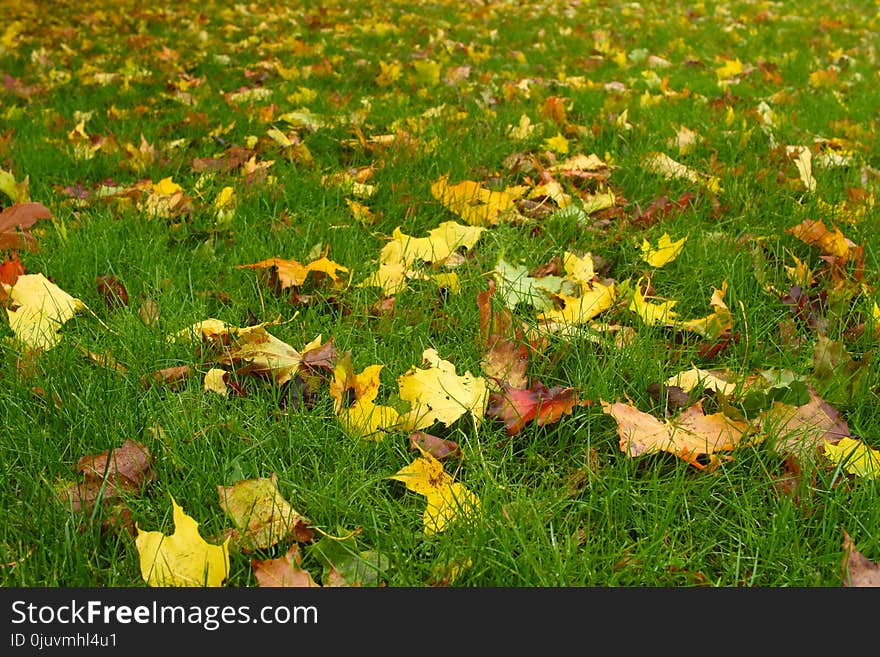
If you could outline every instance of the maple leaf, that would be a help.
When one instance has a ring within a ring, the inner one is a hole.
[[[563,277],[551,275],[540,277],[532,277],[525,266],[509,264],[501,257],[495,266],[493,273],[498,286],[498,292],[505,305],[513,311],[520,304],[528,305],[540,311],[549,311],[553,309],[553,295],[562,291]]]
[[[705,415],[700,401],[687,408],[678,416],[670,420],[661,419],[639,410],[630,404],[620,402],[610,403],[601,400],[603,412],[613,417],[618,425],[619,444],[621,451],[632,457],[663,451],[671,452],[695,467],[713,469],[720,461],[719,453],[734,450],[751,430],[748,423],[730,419],[721,412]],[[710,458],[708,466],[699,462],[700,457]]]
[[[821,220],[806,219],[798,224],[786,229],[786,231],[805,243],[818,248],[825,254],[839,258],[842,262],[846,262],[857,248],[856,244],[844,236],[838,227],[833,225],[830,231]]]
[[[400,416],[398,426],[410,431],[415,431],[429,427],[436,422],[441,422],[448,427],[465,413],[470,412],[476,423],[480,422],[484,414],[488,400],[488,391],[486,379],[467,372],[461,376],[456,374],[455,367],[451,362],[441,359],[437,351],[431,347],[423,351],[423,362],[429,366],[425,368],[413,367],[397,379],[400,398],[411,403],[411,410]]]
[[[449,184],[447,174],[431,184],[431,194],[446,208],[463,219],[470,226],[494,226],[503,221],[517,216],[516,200],[522,197],[527,188],[521,186],[500,190],[490,190],[473,181],[466,180],[457,184]]]
[[[243,328],[233,326],[215,318],[210,318],[168,336],[170,341],[191,340],[198,335],[214,349],[217,362],[221,364],[240,366],[237,372],[241,374],[269,374],[277,384],[281,385],[292,379],[296,374],[310,351],[323,349],[320,335],[304,347],[302,353],[268,332],[265,327],[276,322],[267,322]]]
[[[772,437],[772,448],[779,452],[796,456],[823,449],[826,443],[838,443],[842,438],[851,436],[848,425],[841,417],[836,408],[823,399],[811,386],[807,386],[809,400],[806,404],[794,405],[774,400],[770,408],[760,414],[763,435]]]
[[[649,172],[659,174],[668,179],[684,179],[702,186],[712,193],[717,194],[723,191],[717,177],[701,173],[683,164],[660,152],[650,152],[643,158],[643,165]]]
[[[387,431],[395,429],[399,419],[399,412],[393,407],[374,404],[380,387],[380,373],[385,365],[377,364],[369,366],[358,374],[354,373],[351,361],[351,353],[347,352],[337,361],[329,387],[329,392],[334,401],[334,411],[344,431],[351,436],[372,440],[381,440]]]
[[[24,203],[16,203],[0,210],[0,249],[26,249],[32,251],[36,250],[36,240],[28,229],[40,220],[53,218],[51,211],[42,204],[37,202],[28,202]]]
[[[728,373],[717,370],[704,370],[697,367],[693,367],[671,377],[666,381],[666,385],[681,387],[686,393],[696,389],[702,390],[711,389],[723,395],[728,396],[732,395],[738,387],[736,382],[730,381],[724,376]]]
[[[562,328],[587,322],[614,305],[616,298],[616,293],[614,284],[607,285],[597,282],[590,283],[581,283],[576,297],[560,293],[556,295],[563,305],[559,308],[537,314],[538,321],[544,323],[546,328]]]
[[[361,527],[341,537],[326,535],[319,541],[307,547],[308,554],[323,565],[322,582],[325,587],[359,587],[380,585],[382,576],[390,567],[390,560],[383,554],[374,550],[361,550],[358,545],[356,536],[360,533]],[[338,530],[339,535],[344,532]]]
[[[863,442],[847,436],[839,439],[836,444],[827,440],[824,445],[824,455],[833,463],[841,465],[846,472],[871,480],[880,478],[880,451],[872,448]]]
[[[308,520],[294,509],[283,497],[277,487],[277,475],[273,473],[270,478],[260,478],[240,481],[231,486],[217,486],[221,507],[232,520],[236,528],[230,535],[234,542],[243,544],[246,551],[270,547],[292,535],[298,540],[306,541],[311,540],[312,536]]]
[[[636,286],[628,308],[637,314],[647,326],[662,325],[670,327],[693,331],[706,338],[716,339],[732,327],[732,315],[723,300],[727,289],[727,281],[723,282],[721,289],[713,289],[713,294],[709,304],[715,308],[715,312],[705,317],[691,320],[677,320],[677,314],[673,309],[678,302],[674,300],[667,300],[660,302],[648,302],[641,291],[642,283],[641,278]]]
[[[309,273],[313,272],[324,274],[329,277],[333,284],[343,283],[338,272],[347,273],[349,269],[328,259],[325,255],[304,265],[295,260],[287,260],[279,258],[271,258],[252,264],[237,265],[236,268],[248,268],[252,269],[267,268],[274,268],[274,272],[281,289],[303,286]]]
[[[197,521],[185,513],[171,495],[175,530],[170,536],[158,531],[144,531],[136,524],[136,547],[139,554],[142,577],[150,587],[220,587],[228,575],[230,566],[229,557],[228,538],[220,545],[208,544],[199,534]]]
[[[674,242],[671,239],[668,233],[664,233],[659,239],[657,246],[652,246],[648,240],[644,238],[641,248],[642,259],[653,267],[662,267],[675,259],[680,252],[688,236]]]
[[[461,516],[466,518],[475,516],[480,506],[479,498],[462,484],[454,481],[453,477],[444,471],[442,463],[431,455],[423,452],[419,458],[401,469],[389,478],[405,483],[406,488],[427,498],[427,507],[423,515],[424,533],[428,536],[444,531],[452,521]]]
[[[103,527],[120,526],[134,534],[134,530],[129,511],[120,505],[124,495],[139,493],[154,480],[155,474],[153,457],[146,445],[127,438],[121,446],[98,454],[85,456],[79,459],[74,466],[77,472],[83,475],[82,481],[67,485],[58,491],[59,498],[66,503],[75,511],[84,511],[90,513],[100,504],[104,509],[105,517]]]
[[[379,269],[360,283],[361,287],[379,286],[387,297],[405,290],[408,279],[423,279],[430,278],[422,271],[415,270],[414,266],[428,264],[439,265],[454,264],[453,257],[459,249],[469,250],[477,243],[485,229],[478,226],[465,226],[450,220],[429,231],[428,237],[417,238],[404,234],[399,227],[395,228],[391,239],[380,252]]]
[[[566,414],[570,414],[575,406],[583,404],[579,399],[576,390],[570,387],[554,386],[549,389],[541,382],[536,382],[528,388],[516,388],[506,383],[501,391],[490,393],[486,416],[500,419],[505,423],[507,436],[517,435],[532,419],[538,427],[554,423]]]
[[[422,432],[412,432],[409,437],[410,441],[411,450],[417,450],[423,453],[429,453],[435,458],[441,461],[448,458],[461,456],[461,450],[457,443],[451,440],[446,440],[436,436]]]
[[[9,292],[9,298],[15,309],[6,309],[11,328],[16,338],[28,348],[35,350],[48,350],[57,345],[61,338],[59,331],[60,327],[86,306],[81,300],[70,295],[49,280],[41,273],[19,275]]]
[[[844,529],[843,534],[844,538],[843,543],[844,555],[843,562],[844,580],[843,584],[847,587],[880,587],[880,564],[871,561],[858,551],[848,533]]]
[[[804,146],[791,145],[786,147],[786,152],[788,156],[794,160],[798,170],[799,176],[806,190],[811,192],[816,190],[817,182],[812,173],[812,153],[808,147]]]
[[[259,587],[290,587],[307,588],[320,586],[308,571],[300,567],[302,559],[299,550],[299,545],[294,543],[283,557],[263,560],[252,560],[252,568]]]
[[[15,204],[28,204],[31,200],[29,189],[29,178],[27,175],[21,182],[17,182],[14,175],[10,172],[0,168],[0,192],[4,193]]]

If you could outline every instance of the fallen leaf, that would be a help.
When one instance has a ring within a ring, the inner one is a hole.
[[[851,436],[848,425],[841,417],[837,409],[820,397],[812,386],[807,386],[809,393],[809,403],[796,406],[778,401],[774,401],[769,409],[759,415],[763,435],[768,438],[772,448],[783,454],[790,454],[797,457],[825,449],[826,443],[836,444],[843,438]]]
[[[228,387],[226,381],[228,374],[226,370],[219,368],[211,368],[205,375],[203,383],[204,390],[213,392],[225,397],[228,396]]]
[[[855,243],[845,237],[837,226],[833,226],[829,230],[821,220],[806,219],[798,224],[786,229],[786,231],[805,243],[818,248],[824,253],[841,259],[845,263],[857,247]]]
[[[431,184],[431,194],[449,210],[460,217],[470,226],[493,226],[517,216],[516,200],[522,197],[526,187],[518,187],[502,190],[490,190],[473,181],[468,180],[455,184],[449,184],[448,177],[445,175]]]
[[[526,389],[515,388],[506,384],[501,391],[490,393],[486,416],[504,420],[507,436],[517,435],[529,422],[534,421],[537,426],[555,423],[564,415],[572,412],[575,406],[583,404],[574,389],[569,387],[554,386],[548,389],[542,382],[536,382]]]
[[[460,376],[456,374],[455,367],[451,362],[441,359],[437,351],[431,347],[423,351],[423,361],[428,368],[411,367],[408,372],[398,377],[399,397],[411,403],[411,410],[400,416],[399,427],[414,431],[429,427],[436,422],[441,422],[447,427],[469,411],[478,424],[484,415],[488,399],[487,383],[485,379],[467,372]]]
[[[675,259],[678,255],[687,239],[687,236],[673,242],[667,232],[659,238],[656,248],[645,238],[641,247],[642,259],[653,267],[662,267]]]
[[[251,563],[258,587],[297,587],[304,588],[321,586],[312,577],[310,573],[300,567],[302,557],[299,552],[299,545],[294,543],[283,557],[261,561],[254,559]]]
[[[6,309],[10,324],[16,338],[27,347],[36,350],[48,350],[57,345],[61,338],[59,331],[60,327],[73,317],[75,313],[87,308],[83,302],[65,292],[40,273],[20,275],[9,292],[9,297],[15,309]]]
[[[334,411],[343,429],[348,435],[369,440],[381,440],[387,431],[393,430],[398,424],[399,412],[393,407],[374,404],[378,395],[380,384],[380,373],[384,366],[380,364],[370,365],[358,374],[354,373],[351,361],[351,353],[347,352],[337,361],[329,388],[329,392],[334,401]]]
[[[422,432],[414,432],[410,434],[410,440],[411,450],[417,450],[424,453],[428,453],[436,459],[441,461],[448,458],[461,457],[461,450],[458,444],[451,440],[446,440],[433,435]]]
[[[313,272],[326,275],[335,286],[344,283],[338,274],[349,272],[347,268],[323,256],[304,265],[295,260],[287,260],[279,258],[271,258],[255,263],[235,266],[238,268],[248,268],[252,269],[269,268],[274,270],[280,289],[284,289],[301,286],[305,283],[309,273]]]
[[[652,173],[660,174],[668,179],[683,179],[701,185],[715,195],[723,192],[718,178],[701,173],[683,164],[660,152],[651,152],[644,157],[642,162],[645,169]]]
[[[844,574],[843,583],[844,587],[880,587],[880,564],[871,561],[858,551],[848,533],[844,530],[843,550],[844,548],[843,568]]]
[[[473,517],[480,508],[479,498],[473,493],[446,473],[441,462],[429,454],[423,453],[421,457],[401,469],[389,478],[405,483],[407,489],[427,497],[427,507],[423,515],[424,532],[427,537],[443,531],[458,517]]]
[[[240,481],[231,486],[217,486],[221,507],[232,520],[236,530],[231,537],[235,543],[240,543],[246,551],[270,547],[292,535],[298,540],[307,541],[312,539],[312,533],[307,519],[296,511],[283,497],[277,487],[277,475],[273,474],[268,478],[260,478]]]
[[[101,275],[96,278],[97,291],[109,308],[120,307],[128,306],[128,293],[123,283],[115,277],[111,275]]]
[[[824,454],[832,463],[841,465],[845,471],[851,474],[871,480],[880,478],[880,451],[872,448],[863,442],[849,437],[844,437],[835,443],[826,441],[824,445]]]
[[[667,420],[662,420],[639,410],[630,404],[620,402],[610,403],[601,401],[603,412],[613,417],[618,425],[619,444],[621,451],[632,457],[664,451],[672,453],[699,469],[712,468],[720,461],[719,453],[734,450],[750,431],[749,423],[732,420],[722,413],[704,414],[701,400],[687,408],[677,417]],[[704,465],[698,459],[708,456],[710,464]]]
[[[151,587],[220,587],[227,577],[230,569],[228,538],[220,545],[208,544],[199,534],[197,521],[185,513],[172,496],[173,520],[175,529],[172,534],[166,535],[159,531],[144,531],[136,524],[137,535],[135,541],[140,560],[141,573],[145,582]]]
[[[25,249],[33,251],[36,247],[36,240],[30,233],[28,229],[38,221],[44,219],[51,219],[53,215],[50,210],[40,203],[36,202],[24,202],[11,205],[0,210],[0,249]]]

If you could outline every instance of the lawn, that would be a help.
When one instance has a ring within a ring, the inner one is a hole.
[[[880,335],[878,15],[860,2],[372,2],[56,2],[4,2],[0,8],[0,303],[0,413],[0,585],[26,587],[232,586],[543,587],[833,587],[876,583],[880,559],[880,372],[873,360]]]

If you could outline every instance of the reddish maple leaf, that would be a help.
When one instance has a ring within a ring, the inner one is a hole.
[[[518,434],[526,424],[533,420],[539,426],[556,422],[565,414],[570,414],[575,406],[589,404],[589,400],[579,400],[575,388],[556,386],[549,389],[540,382],[536,382],[528,389],[514,388],[506,384],[501,392],[491,393],[485,416],[499,418],[505,422],[507,435],[512,436]]]

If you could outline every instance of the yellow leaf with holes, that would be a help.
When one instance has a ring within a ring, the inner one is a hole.
[[[277,476],[273,474],[268,478],[259,478],[240,481],[231,486],[217,486],[221,507],[234,523],[237,532],[232,535],[239,540],[249,549],[270,547],[292,535],[296,536],[300,532],[305,532],[310,522],[293,508],[281,494],[277,486]]]
[[[79,299],[70,295],[46,278],[42,273],[20,275],[9,291],[10,304],[15,309],[6,309],[11,328],[17,340],[30,349],[47,350],[57,345],[61,338],[59,331],[60,327],[72,318],[76,312],[86,309],[86,305]]]
[[[849,437],[843,437],[838,443],[824,442],[824,455],[835,464],[842,464],[843,468],[849,473],[869,479],[877,479],[880,475],[880,451],[872,448],[863,442]]]
[[[451,362],[441,359],[436,349],[428,348],[423,353],[423,362],[429,366],[425,368],[412,367],[408,372],[398,378],[399,397],[411,403],[411,410],[401,416],[399,426],[407,430],[415,431],[429,427],[436,422],[441,422],[448,427],[465,413],[470,412],[476,422],[480,422],[484,415],[488,401],[488,387],[485,379],[467,372],[461,376],[456,374],[455,367]]]
[[[653,267],[661,267],[672,261],[678,256],[684,245],[688,236],[686,236],[674,242],[672,240],[668,233],[664,233],[659,239],[657,245],[653,246],[647,239],[644,239],[641,248],[642,259]]]
[[[422,451],[421,457],[398,471],[391,479],[403,482],[407,489],[427,497],[427,506],[423,515],[424,533],[429,536],[443,531],[459,516],[468,518],[474,516],[480,508],[480,500],[475,494],[444,471],[442,463],[427,452]]]
[[[136,547],[139,554],[142,577],[147,584],[154,587],[217,587],[222,585],[228,574],[230,565],[229,561],[228,538],[220,545],[209,545],[199,534],[197,521],[185,513],[171,496],[175,532],[169,536],[157,531],[144,532],[136,523]]]

